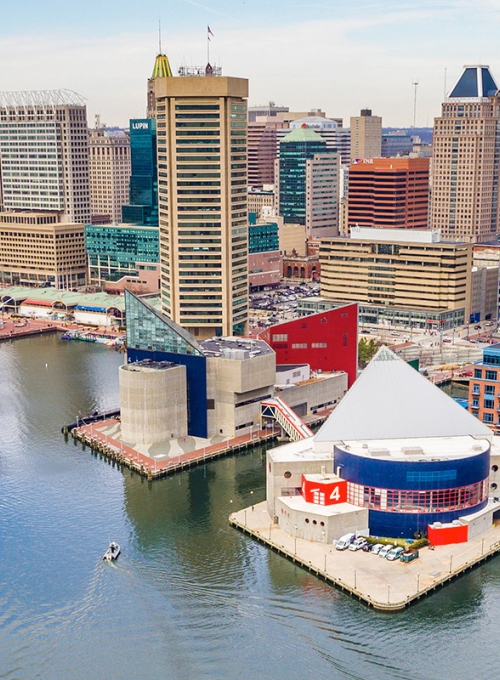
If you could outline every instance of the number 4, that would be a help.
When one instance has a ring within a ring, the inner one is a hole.
[[[339,486],[336,486],[333,490],[330,496],[331,501],[332,500],[337,500],[337,502],[340,498],[340,491]]]

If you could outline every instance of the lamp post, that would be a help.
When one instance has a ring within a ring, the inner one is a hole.
[[[419,582],[420,574],[417,574],[417,594],[419,591]]]
[[[295,529],[294,546],[294,553],[296,556],[297,550],[297,533],[298,527],[295,523]]]
[[[390,585],[388,585],[388,604],[390,604]]]
[[[451,554],[450,559],[450,568],[449,570],[451,574],[452,571],[452,561],[453,557]]]
[[[355,568],[354,570],[354,589],[356,589],[357,583],[357,573]]]

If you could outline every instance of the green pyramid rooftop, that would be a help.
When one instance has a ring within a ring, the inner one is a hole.
[[[310,128],[304,127],[294,129],[283,138],[281,142],[323,142],[327,143],[320,135]]]

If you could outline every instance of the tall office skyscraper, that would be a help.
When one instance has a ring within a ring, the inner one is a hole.
[[[363,109],[359,116],[351,117],[350,121],[351,137],[351,159],[364,158],[376,158],[381,157],[382,129],[382,118],[378,116],[373,116],[371,109]]]
[[[328,149],[326,141],[312,129],[304,127],[293,130],[281,140],[279,160],[277,163],[279,168],[277,190],[279,213],[283,218],[285,224],[296,224],[305,225],[305,235],[314,238],[325,236],[334,236],[338,234],[338,210],[339,157],[334,149]]]
[[[487,241],[495,237],[499,230],[499,206],[498,193],[500,150],[500,97],[497,86],[487,66],[465,66],[463,72],[442,106],[442,116],[435,119],[433,141],[433,172],[430,223],[432,229],[440,229],[443,237],[471,242]]]
[[[122,222],[127,223],[148,226],[158,226],[158,194],[156,121],[153,117],[145,119],[134,119],[130,121],[130,137],[131,173],[129,187],[129,204],[122,206]]]
[[[200,339],[217,335],[229,336],[242,334],[247,330],[248,308],[247,140],[247,112],[248,80],[222,76],[220,69],[207,64],[207,68],[181,68],[179,77],[162,77],[154,79],[156,102],[158,153],[160,256],[162,275],[162,309],[165,314]]]
[[[348,203],[348,228],[357,226],[364,227],[410,229],[428,229],[429,189],[429,158],[401,158],[382,158],[354,161],[349,170]]]
[[[88,138],[86,108],[83,98],[70,90],[51,91],[11,92],[0,93],[0,173],[2,185],[3,209],[7,211],[33,210],[57,212],[65,222],[90,223],[90,195],[88,153]]]
[[[108,223],[121,221],[122,206],[129,202],[129,183],[131,170],[130,155],[130,139],[128,134],[121,130],[110,130],[103,128],[89,129],[89,163],[92,223]]]

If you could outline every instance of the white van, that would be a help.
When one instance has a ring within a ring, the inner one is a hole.
[[[347,549],[352,542],[356,539],[356,534],[352,533],[348,533],[336,541],[336,545],[335,546],[337,550],[343,550]]]

